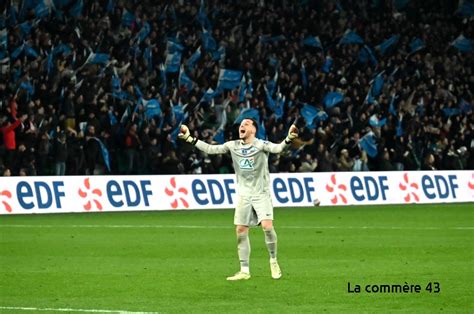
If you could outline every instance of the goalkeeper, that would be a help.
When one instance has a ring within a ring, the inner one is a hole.
[[[250,226],[262,225],[266,244],[270,257],[270,267],[272,279],[279,279],[282,275],[277,259],[277,236],[273,226],[273,208],[269,186],[270,182],[268,164],[269,153],[279,154],[298,136],[298,130],[296,126],[292,125],[285,140],[278,144],[257,139],[256,135],[258,128],[257,122],[252,119],[244,119],[239,126],[239,140],[228,141],[221,145],[211,145],[191,136],[187,126],[182,125],[178,137],[187,142],[194,145],[200,150],[208,154],[219,154],[230,153],[233,161],[233,166],[236,174],[238,187],[237,186],[238,195],[234,218],[236,229],[238,254],[240,262],[240,271],[226,279],[231,281],[240,280],[246,280],[250,278],[249,258],[251,249],[248,232]]]

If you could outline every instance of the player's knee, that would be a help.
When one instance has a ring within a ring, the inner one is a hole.
[[[262,220],[261,222],[261,226],[263,230],[269,230],[273,228],[273,221],[271,220]]]
[[[249,228],[247,226],[237,225],[236,227],[236,231],[237,235],[247,233]]]

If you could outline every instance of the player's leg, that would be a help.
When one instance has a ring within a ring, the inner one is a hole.
[[[277,279],[281,278],[282,274],[277,259],[277,235],[273,225],[273,207],[270,196],[256,199],[253,203],[253,205],[257,214],[258,220],[262,227],[264,233],[266,246],[269,253],[270,259],[270,266],[272,278]]]
[[[249,227],[251,220],[252,207],[250,201],[244,198],[239,198],[239,200],[236,207],[234,219],[234,224],[236,225],[237,247],[238,255],[240,263],[240,271],[233,276],[227,278],[227,280],[233,281],[236,280],[246,280],[250,278],[250,274],[249,261],[251,249],[249,237]]]

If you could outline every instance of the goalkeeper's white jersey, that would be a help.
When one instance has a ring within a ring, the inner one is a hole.
[[[238,187],[236,188],[240,196],[248,196],[264,194],[268,194],[270,182],[268,164],[268,159],[269,153],[273,153],[277,154],[282,152],[288,145],[284,140],[279,144],[256,139],[250,144],[246,144],[241,140],[228,141],[221,145],[211,145],[199,140],[197,142],[195,146],[200,150],[208,154],[222,154],[230,152],[233,162],[234,170],[236,174]]]

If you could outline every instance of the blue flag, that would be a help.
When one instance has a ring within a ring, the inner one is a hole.
[[[474,108],[474,105],[473,105],[469,103],[464,99],[461,99],[459,103],[459,108],[461,111],[462,112],[466,114],[471,112]]]
[[[71,7],[70,11],[69,9],[69,13],[71,16],[76,18],[82,15],[82,13],[84,5],[83,0],[77,0],[73,7]]]
[[[385,125],[387,120],[386,118],[380,119],[378,118],[376,114],[373,114],[369,119],[369,123],[372,127],[376,127],[380,128],[384,126]]]
[[[171,38],[167,40],[167,53],[169,54],[173,54],[176,52],[180,52],[180,53],[184,50],[184,46],[178,42],[173,38]]]
[[[167,89],[167,83],[166,70],[164,65],[162,63],[160,66],[160,67],[161,87],[161,94],[163,97],[166,93]]]
[[[378,62],[372,50],[369,46],[365,45],[360,49],[358,58],[359,62],[363,64],[367,64],[369,61],[372,66],[377,66]]]
[[[424,41],[419,38],[416,38],[409,44],[410,48],[410,53],[413,53],[422,49],[426,46],[425,45]]]
[[[67,56],[71,54],[72,53],[72,49],[67,45],[63,44],[60,44],[52,50],[52,54],[55,56],[61,54],[65,56]]]
[[[145,38],[149,35],[151,31],[151,27],[149,23],[148,22],[144,22],[144,23],[138,34],[137,34],[135,38],[137,39],[139,43],[145,40]]]
[[[115,4],[115,0],[108,0],[106,8],[106,12],[109,13],[113,12],[115,8],[116,2]]]
[[[443,108],[442,110],[445,116],[449,117],[457,115],[459,115],[461,112],[459,108]]]
[[[461,35],[456,38],[451,44],[453,46],[462,52],[472,52],[474,48],[472,41],[461,34]]]
[[[207,16],[206,9],[205,10],[204,0],[201,0],[200,5],[200,7],[197,15],[197,19],[203,28],[210,29],[212,28],[212,26]]]
[[[303,40],[303,43],[304,45],[313,47],[323,49],[321,42],[318,36],[309,36]]]
[[[391,47],[397,43],[400,37],[399,35],[393,35],[388,39],[383,42],[377,46],[376,45],[376,49],[377,49],[380,51],[381,55],[384,55],[390,47]]]
[[[27,36],[27,35],[31,33],[32,27],[31,23],[30,23],[26,21],[20,24],[19,23],[19,28],[21,33],[21,37],[23,38]]]
[[[329,73],[331,69],[333,63],[333,59],[329,56],[327,56],[323,65],[321,69],[321,71],[325,73]]]
[[[219,129],[217,133],[214,135],[213,140],[218,143],[222,145],[223,143],[224,145],[225,140],[224,133],[224,129]]]
[[[115,116],[111,110],[108,111],[109,122],[111,126],[113,126],[117,124],[118,122],[117,118]]]
[[[191,57],[187,60],[186,64],[189,69],[193,69],[195,66],[196,62],[200,59],[201,55],[201,47],[198,47]]]
[[[217,45],[215,40],[210,33],[210,32],[205,29],[204,28],[201,36],[202,40],[202,47],[207,51],[213,51],[217,49]]]
[[[398,115],[397,111],[395,107],[395,101],[396,97],[395,95],[391,97],[391,100],[389,106],[389,110],[390,114],[391,114],[396,117],[398,116]]]
[[[234,122],[234,124],[239,124],[245,119],[253,119],[257,121],[258,123],[260,116],[259,118],[259,113],[257,109],[251,108],[246,108],[241,111],[239,115]]]
[[[247,87],[245,77],[245,75],[242,75],[242,77],[239,89],[239,102],[243,102],[245,100],[245,96],[247,91]]]
[[[91,53],[88,58],[86,62],[86,63],[95,64],[106,64],[109,60],[109,54],[101,53]]]
[[[160,104],[157,99],[153,99],[147,100],[142,99],[142,103],[144,107],[144,115],[146,118],[148,120],[161,115],[161,109]]]
[[[212,99],[216,96],[217,96],[218,92],[219,91],[215,91],[211,88],[209,88],[203,95],[200,100],[199,103],[206,102],[206,103],[210,103]]]
[[[383,71],[376,76],[373,82],[372,89],[372,96],[376,97],[380,95],[384,84],[383,73],[385,72]]]
[[[238,71],[225,69],[221,69],[220,71],[217,85],[217,89],[233,89],[239,86],[243,74],[242,71]]]
[[[153,71],[153,64],[152,57],[152,53],[151,46],[150,48],[149,46],[144,49],[143,57],[146,62],[147,68],[147,72],[150,73]]]
[[[220,47],[218,50],[214,51],[211,52],[212,60],[215,61],[220,61],[225,55],[225,49],[224,47]]]
[[[364,42],[364,41],[358,34],[353,31],[349,29],[347,29],[342,37],[339,42],[339,44],[363,44]]]
[[[275,75],[271,79],[267,81],[266,87],[268,90],[268,92],[271,96],[275,92],[277,84],[278,76],[278,71],[275,71]]]
[[[401,10],[405,8],[411,0],[393,0],[393,7],[397,10]]]
[[[458,8],[457,13],[463,16],[470,16],[470,17],[474,16],[474,2],[471,0],[463,0],[460,4]]]
[[[181,52],[177,51],[175,53],[171,54],[170,53],[168,54],[167,55],[165,63],[166,71],[168,73],[174,73],[179,72],[181,59]]]
[[[42,19],[43,18],[48,16],[49,14],[49,8],[46,4],[44,0],[40,0],[38,4],[36,6],[34,10],[36,18]]]
[[[0,48],[2,48],[7,49],[8,43],[8,34],[7,29],[2,29],[4,30],[0,30]]]
[[[374,133],[373,132],[369,132],[360,139],[359,142],[360,147],[365,151],[366,151],[367,155],[371,157],[372,158],[376,157],[378,153],[378,146],[376,142]]]
[[[323,104],[324,104],[326,108],[331,108],[343,101],[344,97],[345,96],[341,93],[337,92],[328,92],[323,99]]]
[[[136,19],[134,15],[127,10],[125,8],[122,15],[122,25],[126,26],[127,27],[131,27],[135,20]]]
[[[20,84],[19,89],[24,89],[27,93],[29,95],[34,95],[35,91],[34,87],[33,86],[29,81],[25,81]]]
[[[264,140],[268,139],[267,138],[267,134],[263,119],[260,122],[259,126],[257,131],[256,138]],[[260,120],[256,119],[257,122]]]
[[[110,164],[110,159],[109,152],[107,148],[104,144],[100,139],[96,137],[92,137],[92,139],[94,139],[99,143],[104,161],[105,164],[109,172],[111,171]]]
[[[305,67],[304,64],[302,64],[301,69],[302,80],[302,84],[305,90],[307,89],[308,85],[308,80]]]
[[[193,82],[185,72],[183,66],[181,66],[179,76],[179,85],[180,87],[184,86],[187,92],[189,93],[193,88],[194,83]]]
[[[301,116],[305,119],[307,127],[312,129],[315,127],[314,123],[319,111],[316,107],[306,104],[301,108],[300,112]]]

